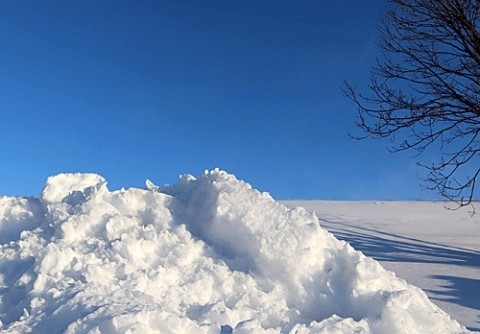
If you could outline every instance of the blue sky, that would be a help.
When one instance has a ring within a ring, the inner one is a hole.
[[[182,173],[198,174],[218,166],[279,199],[435,199],[435,194],[421,190],[417,176],[420,172],[410,154],[391,154],[386,151],[387,142],[368,140],[359,142],[348,138],[349,131],[355,133],[355,107],[340,91],[344,79],[361,88],[368,84],[369,70],[379,55],[376,26],[386,1],[359,0],[315,1],[251,0],[199,1],[26,1],[6,0],[0,2],[0,131],[2,138],[0,145],[0,193],[7,195],[37,195],[48,176],[63,172],[96,172],[107,178],[111,189],[143,185],[146,177],[158,184],[175,183]]]

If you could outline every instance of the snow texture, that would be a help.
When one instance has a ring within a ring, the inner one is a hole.
[[[425,293],[386,270],[376,261],[365,256],[321,227],[315,214],[300,208],[290,209],[225,172],[213,169],[197,178],[189,175],[182,176],[177,185],[160,187],[147,180],[147,188],[109,191],[105,179],[95,174],[62,174],[49,178],[40,198],[0,197],[0,333],[213,333],[217,334],[274,333],[306,334],[311,333],[469,333],[466,329],[429,301]]]

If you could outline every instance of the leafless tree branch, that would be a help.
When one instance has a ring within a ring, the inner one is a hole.
[[[381,36],[379,44],[384,56],[372,70],[368,96],[360,93],[350,83],[345,83],[343,91],[356,104],[358,112],[357,124],[363,134],[354,138],[388,138],[393,142],[392,151],[415,150],[420,154],[427,149],[438,150],[439,160],[431,164],[421,164],[428,172],[424,186],[457,203],[459,207],[471,204],[475,199],[476,182],[480,172],[479,156],[480,148],[479,132],[480,128],[480,2],[476,0],[390,0],[390,5],[383,17],[379,29]]]

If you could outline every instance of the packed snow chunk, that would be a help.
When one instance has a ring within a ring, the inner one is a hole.
[[[76,196],[75,195],[85,194],[87,195],[96,189],[97,190],[107,184],[104,178],[96,174],[66,173],[54,176],[49,177],[41,195],[42,200],[47,203],[51,203],[60,202],[69,196],[72,196],[72,201]]]
[[[32,230],[40,226],[44,221],[43,217],[44,213],[43,208],[38,199],[18,197],[0,197],[0,244],[5,244],[19,239],[21,234],[23,231]]]
[[[0,202],[0,227],[7,235],[0,250],[0,332],[5,333],[197,333],[213,334],[270,333],[310,334],[317,333],[467,333],[469,332],[428,300],[424,292],[410,285],[323,229],[315,215],[300,208],[289,209],[231,175],[218,169],[196,177],[184,175],[176,185],[159,187],[147,180],[145,189],[109,191],[103,178],[94,174],[63,174],[49,178],[40,199],[2,198]]]

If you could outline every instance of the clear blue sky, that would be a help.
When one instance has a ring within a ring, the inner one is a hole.
[[[201,174],[203,170],[220,167],[279,199],[417,199],[434,198],[435,194],[420,189],[417,175],[420,171],[408,154],[389,154],[386,149],[387,142],[369,140],[360,142],[349,139],[347,133],[355,130],[355,108],[339,89],[345,79],[362,88],[368,83],[369,69],[379,54],[377,26],[380,13],[387,2],[379,0],[293,1],[274,0],[93,1],[0,1],[0,195],[38,195],[47,176],[63,172],[97,172],[108,180],[111,189],[143,185],[146,177],[159,184],[176,182],[180,173]]]

